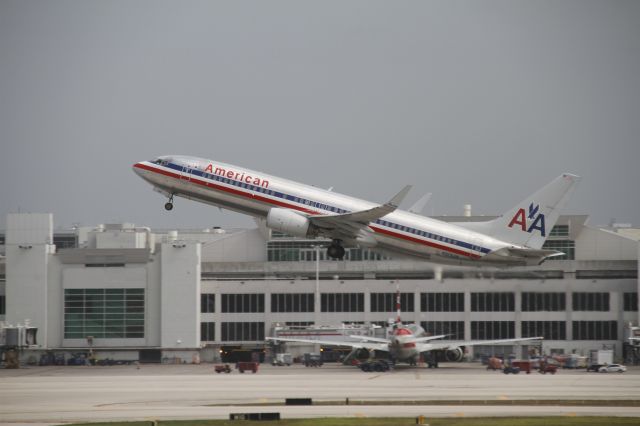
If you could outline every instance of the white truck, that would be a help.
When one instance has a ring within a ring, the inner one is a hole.
[[[594,350],[590,351],[589,366],[587,367],[587,371],[598,372],[601,367],[606,365],[613,364],[613,359],[614,351],[609,349],[602,349],[600,350]]]

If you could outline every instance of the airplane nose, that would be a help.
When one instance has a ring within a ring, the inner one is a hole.
[[[133,171],[137,174],[137,175],[142,177],[143,175],[143,170],[140,162],[136,163],[132,166]]]

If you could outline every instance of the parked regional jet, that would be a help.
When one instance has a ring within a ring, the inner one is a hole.
[[[461,361],[464,354],[462,347],[478,345],[491,345],[507,343],[520,343],[530,341],[542,341],[542,337],[521,338],[488,340],[474,340],[442,341],[447,335],[428,336],[424,329],[416,324],[403,325],[400,316],[400,295],[399,290],[396,295],[396,306],[398,313],[389,339],[364,336],[348,336],[362,341],[358,342],[338,341],[290,338],[269,337],[265,339],[280,342],[291,342],[317,344],[325,346],[350,347],[353,351],[346,359],[350,359],[358,350],[365,349],[372,355],[374,351],[386,352],[393,362],[404,362],[414,365],[418,363],[422,354],[434,351],[443,351],[447,360],[452,361]],[[432,359],[436,359],[435,355]]]
[[[410,185],[404,188],[388,202],[381,205],[228,164],[201,158],[173,155],[133,164],[134,171],[168,198],[165,208],[171,211],[175,195],[265,219],[267,227],[294,236],[306,238],[325,237],[332,240],[327,252],[329,257],[341,259],[345,253],[344,246],[356,246],[381,249],[387,252],[402,254],[437,263],[465,265],[514,266],[539,264],[563,253],[541,248],[580,177],[570,174],[563,174],[503,215],[491,221],[450,223],[399,210],[398,206],[410,190]]]

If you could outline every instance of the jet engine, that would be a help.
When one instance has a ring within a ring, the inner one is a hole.
[[[456,348],[446,350],[445,353],[446,360],[452,362],[457,362],[462,361],[464,355],[464,351],[460,347],[456,347]]]
[[[312,231],[313,227],[310,222],[306,217],[291,210],[282,208],[270,208],[266,221],[266,226],[274,230],[285,233],[292,236],[301,237],[305,237],[316,236]]]

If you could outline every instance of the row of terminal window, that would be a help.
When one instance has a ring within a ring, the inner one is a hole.
[[[571,321],[572,340],[618,340],[618,328],[617,321]],[[478,340],[510,339],[515,338],[515,321],[470,321],[470,339]],[[263,322],[221,322],[221,341],[262,341],[265,337],[265,326]],[[566,340],[568,324],[564,321],[521,321],[521,337],[543,337],[547,340]],[[419,323],[425,331],[431,335],[445,335],[444,340],[463,340],[465,336],[464,321],[424,321]],[[201,340],[211,342],[216,341],[214,322],[201,322]],[[312,325],[311,321],[300,324]],[[380,325],[386,325],[383,321]]]
[[[471,312],[515,312],[515,292],[472,292],[471,297]],[[465,312],[464,292],[435,292],[433,293],[420,293],[420,312]],[[566,294],[562,292],[522,292],[520,310],[524,312],[555,311],[563,311],[567,310]],[[315,312],[315,297],[313,293],[271,293],[271,312],[277,313],[292,312]],[[258,313],[265,312],[265,294],[221,294],[221,313]],[[321,312],[364,312],[364,293],[321,293]],[[608,312],[610,308],[610,292],[575,292],[571,294],[573,311],[595,311]],[[370,293],[370,312],[394,312],[396,308],[396,293]],[[638,311],[638,292],[626,292],[623,296],[623,311]],[[401,292],[400,297],[401,310],[405,312],[415,312],[415,293]],[[201,313],[215,313],[215,293],[201,294]]]

